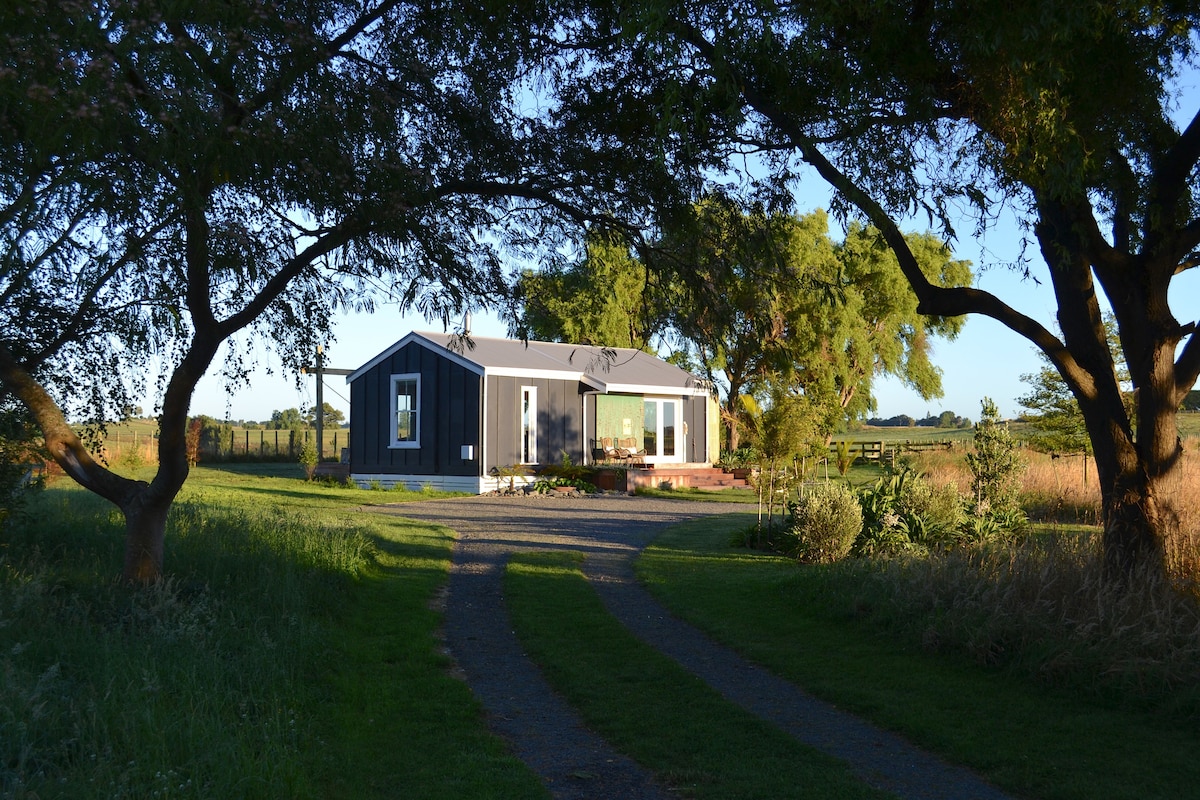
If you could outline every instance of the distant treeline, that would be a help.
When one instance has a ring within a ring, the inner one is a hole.
[[[955,429],[970,428],[973,422],[968,418],[959,416],[950,411],[945,411],[938,415],[932,415],[919,419],[903,414],[887,418],[871,418],[864,421],[866,425],[874,427],[925,427]],[[1200,412],[1200,390],[1190,390],[1181,405],[1181,411]]]
[[[876,427],[927,427],[949,429],[958,429],[971,427],[972,423],[970,419],[956,415],[950,411],[945,411],[936,416],[931,415],[921,419],[917,419],[908,415],[899,415],[888,418],[871,418],[866,420],[865,424]]]

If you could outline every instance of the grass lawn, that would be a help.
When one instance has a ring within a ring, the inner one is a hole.
[[[357,513],[363,505],[437,496],[305,483],[299,466],[254,464],[195,469],[170,518],[166,558],[171,580],[154,590],[129,590],[118,584],[124,523],[112,508],[64,480],[34,499],[26,520],[0,528],[0,797],[81,798],[145,797],[332,798],[532,798],[548,796],[542,784],[484,726],[479,706],[439,652],[437,596],[447,577],[452,539],[447,530],[402,519]],[[1200,733],[1192,720],[1129,710],[1114,699],[1056,690],[952,656],[937,655],[864,622],[845,573],[727,546],[732,532],[749,524],[752,509],[671,528],[638,561],[639,576],[677,613],[795,683],[982,773],[1019,796],[1044,799],[1193,797],[1200,782]],[[800,787],[810,797],[873,795],[838,765],[743,713],[628,633],[605,612],[568,553],[515,559],[506,577],[518,631],[533,657],[599,732],[690,797],[779,797]]]
[[[376,492],[304,483],[298,465],[257,476],[263,465],[195,470],[170,519],[165,562],[171,580],[153,590],[127,590],[115,580],[120,571],[123,522],[112,508],[64,480],[35,499],[28,521],[0,533],[0,797],[81,798],[145,797],[246,798],[534,798],[547,796],[540,781],[485,729],[478,704],[438,650],[435,599],[448,574],[451,536],[442,528],[354,511],[364,503],[428,498],[422,493]]]
[[[981,772],[999,785],[1022,796],[1045,798],[1172,798],[1192,796],[1200,782],[1200,765],[1194,757],[1200,738],[1194,722],[1139,713],[1100,699],[1048,688],[950,656],[928,654],[915,642],[900,641],[859,621],[845,586],[839,585],[834,569],[799,566],[783,558],[727,547],[730,533],[746,523],[743,516],[718,524],[712,519],[671,528],[638,560],[638,576],[676,612],[768,668],[836,704],[908,736],[911,740]]]
[[[542,666],[551,684],[577,708],[587,724],[685,797],[731,800],[735,798],[882,798],[888,796],[859,782],[841,762],[801,745],[782,732],[726,700],[672,660],[639,641],[607,613],[578,568],[578,553],[515,555],[505,574],[505,588],[517,633],[534,659]]]

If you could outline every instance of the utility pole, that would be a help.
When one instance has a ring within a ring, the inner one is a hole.
[[[314,374],[316,378],[316,412],[315,416],[316,432],[316,448],[319,462],[323,460],[323,420],[324,412],[323,389],[324,374],[347,376],[352,374],[353,370],[330,368],[324,366],[323,345],[317,345],[313,366],[301,366],[301,374]]]

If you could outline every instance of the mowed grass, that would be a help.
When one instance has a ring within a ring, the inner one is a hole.
[[[167,552],[168,582],[151,590],[128,590],[117,582],[123,533],[120,514],[65,482],[38,497],[26,522],[0,530],[0,797],[528,798],[548,796],[540,782],[484,729],[478,706],[438,650],[436,597],[446,578],[452,537],[443,529],[360,511],[362,505],[431,498],[433,494],[371,491],[304,483],[296,465],[197,468],[171,519]],[[1037,680],[931,648],[907,631],[882,630],[856,590],[858,577],[841,567],[802,567],[782,558],[727,546],[733,532],[749,524],[752,513],[680,526],[666,533],[639,561],[639,576],[681,615],[792,681],[982,773],[1019,796],[1045,798],[1169,798],[1193,796],[1200,779],[1195,718],[1139,711],[1119,697],[1049,688]],[[632,637],[607,615],[569,557],[515,561],[507,580],[520,633],[539,662],[599,731],[689,797],[871,796],[839,766],[725,703],[697,680]]]
[[[16,798],[475,798],[547,796],[540,782],[486,730],[468,687],[449,675],[449,665],[437,646],[438,614],[431,606],[447,576],[451,543],[449,531],[355,510],[363,503],[427,497],[419,493],[375,492],[307,484],[289,475],[259,476],[236,470],[197,469],[171,515],[167,544],[168,581],[149,590],[125,588],[118,580],[124,524],[113,508],[65,482],[36,497],[25,521],[0,532],[0,796]]]
[[[728,701],[676,663],[638,640],[608,614],[578,568],[579,554],[519,554],[510,561],[505,577],[505,588],[515,628],[524,646],[545,672],[551,684],[575,706],[589,726],[656,775],[682,797],[730,800],[738,798],[881,798],[889,796],[868,787],[852,776],[844,764],[803,745]]]
[[[918,640],[874,627],[856,605],[856,577],[838,567],[800,566],[784,558],[728,547],[731,534],[746,524],[745,517],[728,517],[722,526],[712,519],[671,528],[638,561],[638,576],[674,611],[773,671],[846,709],[906,735],[916,743],[973,768],[1019,796],[1045,798],[1173,798],[1193,796],[1200,781],[1200,765],[1194,757],[1200,738],[1195,721],[1166,714],[1141,713],[1112,698],[1040,685],[1035,679],[980,665],[952,654],[929,652]]]

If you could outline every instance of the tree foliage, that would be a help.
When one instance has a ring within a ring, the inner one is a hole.
[[[661,173],[660,161],[614,147],[589,164],[593,149],[565,139],[566,119],[550,120],[521,102],[534,64],[541,63],[552,18],[529,6],[342,0],[232,0],[220,3],[111,0],[89,3],[30,0],[0,8],[0,382],[32,411],[52,456],[72,478],[120,507],[127,521],[126,577],[148,581],[160,575],[166,512],[187,474],[186,423],[192,391],[225,342],[235,342],[223,371],[234,382],[248,374],[248,341],[268,343],[296,367],[327,334],[330,316],[341,309],[369,309],[380,295],[445,322],[470,306],[503,304],[507,289],[500,254],[556,253],[566,227],[617,211],[633,217],[621,176]],[[123,478],[92,458],[67,419],[109,420],[153,383],[161,390],[159,471],[149,484]],[[670,180],[647,183],[672,192]]]
[[[966,459],[973,476],[972,488],[977,508],[976,516],[1003,515],[1019,510],[1018,498],[1020,477],[1024,470],[1024,464],[1016,445],[994,402],[989,398],[984,398],[981,403],[981,417],[975,427],[973,451],[967,454]]]
[[[522,303],[520,314],[510,327],[510,335],[545,341],[560,341],[600,346],[651,350],[653,341],[663,330],[662,307],[650,290],[645,266],[632,256],[628,240],[610,231],[593,230],[586,236],[584,257],[569,265],[552,265],[543,271],[527,270],[520,276],[516,292]]]
[[[295,408],[290,408],[281,410],[273,410],[269,425],[269,429],[280,430],[299,429],[305,425],[305,420],[299,409]]]
[[[1055,454],[1078,454],[1091,455],[1092,449],[1085,422],[1077,402],[1058,372],[1049,366],[1044,366],[1036,373],[1022,374],[1021,381],[1030,387],[1029,393],[1018,398],[1019,405],[1033,412],[1025,417],[1032,425],[1034,432],[1030,437],[1030,445],[1039,451]]]
[[[875,376],[887,374],[898,378],[925,399],[942,396],[941,371],[931,360],[931,339],[955,339],[965,320],[961,317],[927,317],[918,313],[916,301],[894,256],[877,229],[852,223],[843,243],[836,250],[839,273],[836,283],[837,301],[824,308],[817,306],[807,311],[793,331],[818,330],[824,359],[811,358],[798,380],[808,394],[815,394],[818,388],[833,395],[826,407],[837,409],[838,419],[861,419],[875,407],[870,393]],[[905,235],[924,275],[937,286],[967,286],[973,280],[969,262],[954,259],[947,245],[930,233]],[[830,431],[836,420],[827,421]]]
[[[1080,406],[1063,378],[1043,356],[1045,364],[1037,373],[1023,374],[1021,380],[1030,387],[1030,392],[1017,399],[1019,404],[1032,412],[1025,417],[1034,429],[1029,443],[1038,450],[1051,453],[1093,455],[1092,444]],[[1111,319],[1106,319],[1109,347],[1123,387],[1129,379],[1115,326]],[[1134,415],[1133,399],[1128,392],[1124,392],[1125,405],[1130,416]]]
[[[928,357],[933,337],[954,338],[962,326],[962,319],[927,319],[916,312],[916,300],[908,289],[895,259],[874,229],[855,224],[840,245],[829,237],[827,216],[822,210],[799,216],[744,209],[728,197],[713,193],[675,220],[637,259],[624,239],[589,236],[587,257],[568,269],[523,275],[524,323],[513,332],[554,340],[588,342],[610,346],[647,347],[656,337],[673,348],[673,359],[721,388],[729,451],[740,446],[741,395],[751,393],[766,401],[769,383],[781,380],[808,399],[809,408],[825,438],[846,419],[861,418],[872,405],[871,386],[877,374],[893,374],[928,398],[941,394],[941,374]],[[945,245],[929,233],[909,235],[924,270],[940,285],[963,285],[971,280],[970,263],[954,259]]]
[[[345,414],[331,405],[328,401],[323,401],[323,407],[322,426],[326,428],[336,428],[342,425],[345,420]],[[309,426],[315,426],[317,417],[315,408],[307,410],[302,417],[304,425]]]
[[[1101,486],[1107,563],[1127,575],[1139,564],[1162,563],[1163,545],[1176,520],[1167,494],[1180,465],[1181,448],[1174,414],[1200,374],[1196,322],[1179,322],[1167,298],[1174,277],[1195,265],[1200,238],[1200,118],[1193,100],[1178,95],[1177,80],[1197,56],[1200,7],[1164,2],[1079,3],[1074,0],[918,3],[901,8],[886,0],[847,3],[795,2],[684,3],[653,0],[616,12],[610,4],[596,4],[565,31],[576,53],[585,41],[606,66],[587,74],[608,108],[655,108],[662,120],[643,134],[615,121],[606,131],[634,146],[658,147],[666,158],[704,166],[727,186],[738,182],[764,201],[786,206],[797,180],[814,174],[834,189],[833,212],[841,218],[860,217],[878,229],[891,248],[923,314],[945,318],[974,313],[989,316],[1030,341],[1048,358],[1078,402],[1093,446]],[[992,293],[969,287],[939,286],[926,275],[900,226],[915,213],[926,215],[950,237],[963,210],[974,211],[977,228],[986,228],[1003,211],[1015,212],[1045,263],[1016,265],[1054,292],[1060,335]],[[1104,329],[1101,295],[1112,308],[1136,395],[1136,416],[1127,413]],[[590,116],[600,128],[607,112],[597,103]]]
[[[753,395],[744,394],[738,397],[749,432],[750,441],[759,460],[760,473],[757,485],[759,506],[758,535],[762,544],[762,508],[765,499],[767,510],[767,536],[773,532],[778,489],[787,492],[789,486],[787,464],[801,454],[809,455],[818,441],[825,448],[808,398],[791,392],[782,381],[767,381],[767,401],[760,405]]]

